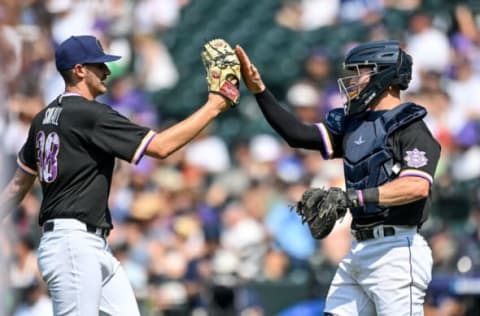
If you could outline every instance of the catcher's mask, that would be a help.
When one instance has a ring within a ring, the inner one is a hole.
[[[351,73],[346,76],[338,79],[339,88],[345,102],[344,105],[346,115],[359,113],[364,111],[377,101],[380,96],[387,90],[389,86],[395,86],[402,90],[407,89],[411,78],[412,61],[411,56],[405,53],[400,47],[398,41],[378,41],[359,45],[351,50],[347,55],[343,64],[343,69]]]

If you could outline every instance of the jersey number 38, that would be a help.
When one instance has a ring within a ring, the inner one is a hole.
[[[58,134],[54,132],[52,132],[47,135],[45,135],[44,131],[38,131],[36,138],[36,160],[38,171],[38,176],[40,181],[48,183],[55,181],[58,173],[58,163],[57,158],[59,150],[60,140]]]

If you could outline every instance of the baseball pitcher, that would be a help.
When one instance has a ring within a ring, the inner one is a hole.
[[[160,159],[167,157],[196,136],[203,128],[223,111],[238,103],[239,95],[240,65],[233,50],[224,40],[216,39],[206,43],[201,56],[206,68],[209,93],[207,102],[189,117],[166,130],[158,133],[150,128],[136,125],[106,105],[98,102],[94,99],[108,90],[105,81],[111,72],[105,63],[119,60],[119,56],[106,54],[98,40],[92,36],[72,36],[57,47],[55,54],[56,67],[65,81],[65,91],[54,100],[33,119],[26,142],[18,155],[18,170],[0,197],[0,218],[21,201],[37,177],[41,185],[43,196],[38,223],[44,228],[38,251],[38,266],[52,298],[55,316],[89,316],[100,315],[131,316],[140,315],[133,291],[120,264],[110,253],[106,238],[113,227],[108,206],[108,198],[115,158],[121,159],[137,164],[144,154]]]

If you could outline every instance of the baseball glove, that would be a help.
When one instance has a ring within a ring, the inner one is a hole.
[[[339,188],[331,188],[328,190],[317,188],[307,190],[303,195],[301,199],[297,204],[297,212],[301,217],[303,223],[307,222],[310,232],[315,239],[323,239],[331,232],[338,218],[342,218],[346,213],[347,205],[345,192]]]
[[[207,73],[207,79],[209,90],[210,92],[219,94],[226,98],[231,106],[238,105],[240,96],[239,87],[241,76],[240,63],[234,51],[226,41],[222,39],[213,39],[204,44],[201,55],[203,63]]]

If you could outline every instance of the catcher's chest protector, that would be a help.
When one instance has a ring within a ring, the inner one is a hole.
[[[397,162],[394,158],[394,152],[389,146],[388,142],[389,136],[402,127],[407,125],[416,120],[420,119],[426,115],[426,111],[424,108],[412,103],[405,103],[389,111],[375,112],[370,112],[370,116],[379,114],[378,116],[365,120],[365,117],[355,120],[350,120],[346,116],[345,127],[345,132],[343,141],[344,157],[344,169],[347,188],[361,189],[379,186],[391,180],[397,176],[399,170],[395,170],[394,166]],[[357,208],[351,209],[352,215],[356,217],[369,216],[383,212],[387,210],[377,205],[368,205]]]

